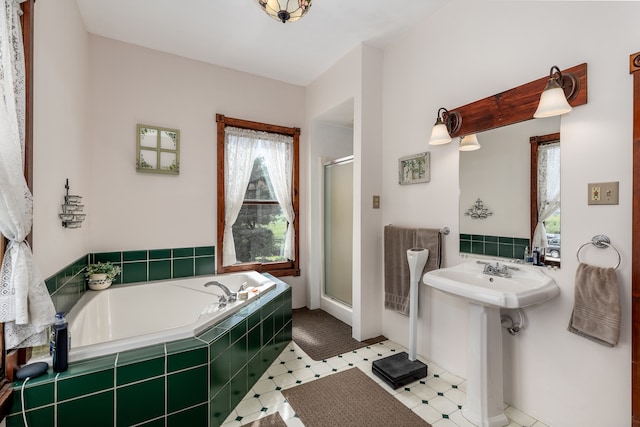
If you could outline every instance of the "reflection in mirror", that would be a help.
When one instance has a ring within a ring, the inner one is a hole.
[[[459,217],[460,225],[460,252],[470,254],[513,259],[524,259],[526,249],[531,250],[531,238],[532,234],[531,213],[539,210],[535,207],[531,207],[531,201],[538,198],[531,198],[531,158],[530,137],[558,133],[560,128],[560,117],[534,119],[476,134],[481,148],[475,151],[460,151],[460,195]],[[464,214],[476,204],[479,198],[492,215],[475,217]],[[557,243],[559,248],[560,235],[558,223]],[[559,174],[557,186],[559,192]]]
[[[560,133],[555,133],[539,136],[530,137],[531,155],[531,210],[532,246],[543,248],[544,260],[545,264],[551,264],[559,266],[560,260],[560,153]]]

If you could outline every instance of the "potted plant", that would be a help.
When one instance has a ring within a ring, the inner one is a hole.
[[[102,290],[107,288],[111,285],[112,281],[121,271],[120,267],[112,264],[111,262],[100,263],[100,262],[96,264],[88,264],[85,275],[88,279],[88,284],[91,290]]]

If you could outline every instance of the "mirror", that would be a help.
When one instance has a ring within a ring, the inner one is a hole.
[[[136,168],[138,172],[148,172],[168,174],[179,174],[179,130],[138,124],[137,129]]]
[[[546,76],[525,84],[451,110],[451,118],[458,118],[458,125],[450,137],[455,137],[476,134],[482,147],[484,140],[499,139],[486,134],[491,130],[511,132],[511,125],[521,124],[525,126],[538,122],[532,118],[549,77]],[[539,191],[534,191],[536,197],[532,193],[533,185],[503,190],[497,187],[497,182],[490,182],[487,188],[475,189],[490,196],[500,210],[505,209],[504,199],[509,208],[519,206],[520,211],[509,214],[511,219],[519,221],[530,226],[508,224],[509,230],[495,229],[488,236],[489,250],[513,259],[524,257],[524,249],[533,235],[539,212],[534,209],[529,216],[526,208],[532,204],[536,205]],[[498,165],[488,166],[479,161],[473,162],[479,169],[473,171],[471,165],[460,165],[461,174],[471,169],[470,175],[474,180],[486,175],[495,176],[498,182],[516,181],[513,174],[518,173],[521,181],[526,182],[522,174],[530,174],[530,166],[515,158],[506,157]],[[562,75],[569,78],[572,84],[563,86],[570,105],[574,108],[587,103],[587,63],[562,70]],[[482,200],[480,195],[465,197],[460,206],[461,218],[468,212],[470,218],[474,212],[481,216],[486,213],[487,218],[492,218],[495,207],[490,206],[487,200]],[[474,234],[464,232],[461,219],[461,252],[471,252],[474,239]],[[496,155],[501,155],[512,150],[531,151],[531,145],[524,142],[518,144],[511,141],[511,145],[500,149]],[[541,129],[528,130],[525,141],[532,136],[541,136],[556,132]],[[560,246],[560,236],[551,242],[547,241],[548,246]],[[504,232],[509,234],[513,232],[515,236],[506,236],[506,241],[500,241],[499,236]],[[512,201],[517,196],[523,200],[529,197],[529,203]],[[494,173],[505,169],[511,170],[511,175]],[[560,119],[556,117],[557,135],[558,141]],[[499,194],[502,201],[492,197]],[[487,246],[487,239],[483,238],[483,245]],[[479,149],[488,151],[489,146]],[[449,117],[445,117],[448,126]],[[480,218],[475,221],[486,221]]]
[[[536,212],[537,207],[531,206],[532,200],[538,200],[531,197],[531,166],[531,137],[560,133],[560,116],[543,119],[534,119],[478,133],[477,138],[482,148],[475,151],[460,151],[459,160],[460,203],[459,208],[460,242],[460,252],[472,254],[523,260],[527,246],[531,250],[530,240],[532,233],[531,211]],[[546,233],[553,242],[547,245],[546,261],[560,260],[560,236],[559,221],[549,218]],[[559,175],[554,176],[559,187]]]

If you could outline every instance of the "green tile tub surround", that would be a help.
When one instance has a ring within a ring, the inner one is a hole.
[[[195,337],[142,348],[71,364],[69,370],[58,374],[51,372],[28,382],[25,388],[25,404],[28,423],[39,427],[123,425],[166,426],[199,425],[220,426],[236,405],[251,388],[292,339],[291,302],[291,287],[273,276],[264,274],[276,282],[276,288],[244,307],[239,311]],[[13,387],[13,405],[7,418],[7,427],[23,426],[20,399],[21,382],[14,382]]]
[[[54,400],[55,386],[55,375],[50,369],[48,373],[40,377],[29,380],[25,389],[24,397],[26,410],[29,411],[33,409],[51,404]],[[22,407],[19,390],[18,388],[18,394],[14,393],[11,407],[8,413],[14,413],[22,411]],[[22,387],[22,381],[15,383]]]
[[[169,374],[167,378],[167,412],[172,413],[207,402],[209,389],[208,382],[208,366],[205,364],[198,367]],[[242,396],[247,393],[248,389],[245,389]]]
[[[170,415],[167,419],[167,427],[176,427],[195,426],[202,425],[207,426],[206,421],[208,418],[208,404],[204,404]],[[164,423],[159,425],[159,427],[165,427]]]
[[[27,422],[29,426],[54,426],[55,420],[54,405],[48,405],[50,406],[41,407],[37,409],[26,412]],[[6,417],[6,427],[25,427],[21,413],[21,415]]]
[[[159,377],[148,381],[144,381],[121,387],[116,389],[116,421],[118,426],[128,426],[157,418],[161,416],[165,415],[165,377]]]
[[[55,307],[57,311],[62,311],[66,312],[70,310],[80,298],[85,290],[85,281],[84,272],[88,263],[88,257],[84,256],[66,266],[56,273],[45,280],[46,285]]]
[[[116,369],[115,373],[116,379],[116,386],[120,386],[125,385],[146,379],[164,375],[165,371],[165,344],[159,344],[119,353],[116,363]]]
[[[108,261],[122,266],[122,274],[116,277],[115,285],[122,283],[137,283],[141,282],[215,274],[215,246],[200,246],[198,247],[190,247],[113,252],[95,253],[89,255],[91,262],[104,262]]]
[[[215,246],[199,246],[197,247],[123,251],[91,253],[76,260],[45,280],[48,291],[52,298],[56,311],[68,312],[82,296],[86,290],[86,282],[84,274],[89,263],[106,262],[112,262],[122,268],[122,273],[114,278],[113,285],[136,283],[215,274]]]
[[[490,256],[496,256],[514,259],[523,259],[525,248],[530,247],[530,243],[529,239],[513,237],[494,236],[471,234],[460,234],[459,248],[461,253],[467,253]]]
[[[113,390],[108,390],[103,392],[64,402],[57,405],[57,425],[68,427],[84,427],[88,425],[86,420],[91,420],[91,427],[112,427],[114,424],[114,395]]]

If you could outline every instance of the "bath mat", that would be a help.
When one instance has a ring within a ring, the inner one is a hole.
[[[278,412],[269,415],[261,418],[249,423],[241,425],[243,427],[288,427],[284,421],[281,417]]]
[[[310,357],[314,360],[323,360],[351,351],[386,340],[385,336],[380,336],[363,341],[358,341],[352,338],[352,328],[348,325],[325,312],[319,309],[313,311],[305,307],[292,310],[293,341]]]
[[[347,426],[352,427],[430,427],[430,425],[380,386],[358,368],[353,368],[333,374],[281,391],[305,427]]]

